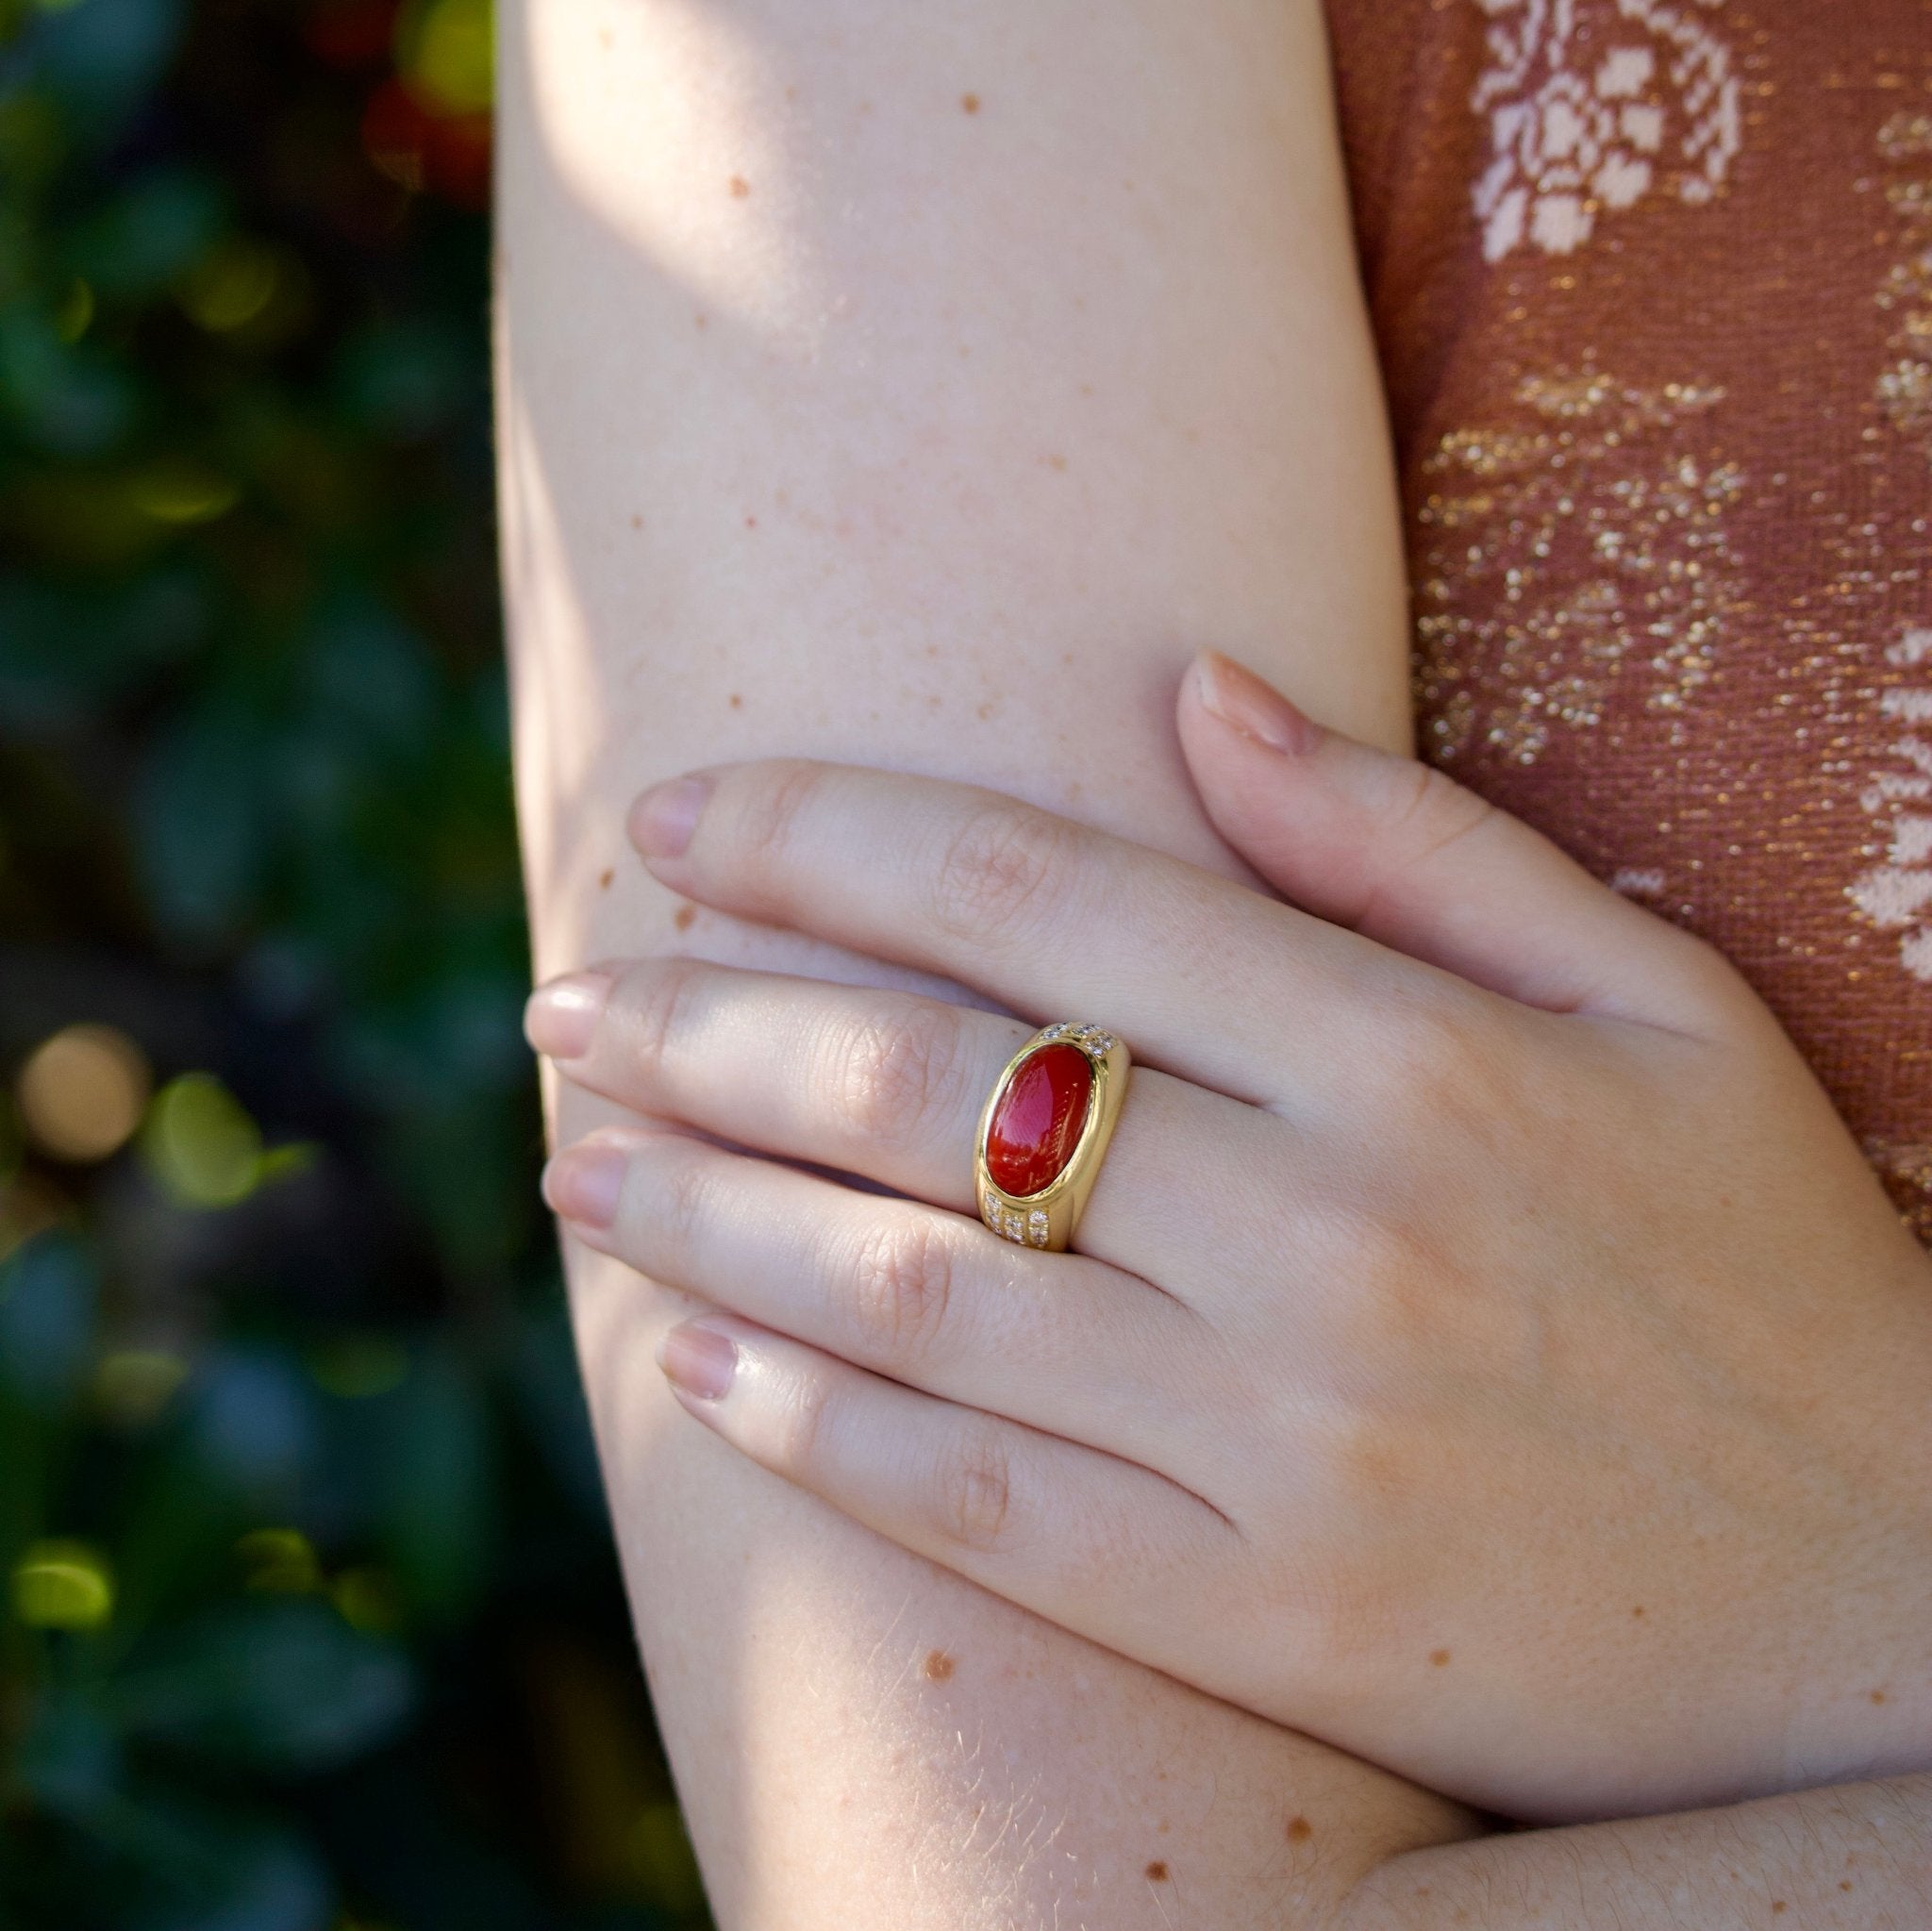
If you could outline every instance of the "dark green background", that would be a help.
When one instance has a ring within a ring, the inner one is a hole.
[[[481,102],[447,93],[483,24],[470,0],[0,0],[0,1919],[27,1927],[251,1931],[697,1925],[703,1914],[633,1659],[537,1180],[541,1131],[518,1014],[528,973],[510,806],[491,505]],[[105,1161],[64,1161],[36,1143],[11,1089],[36,1045],[74,1022],[111,1024],[137,1043],[190,1154],[242,1176],[209,1205],[158,1119]],[[54,1541],[112,1591],[90,1626],[51,1626],[20,1580]]]

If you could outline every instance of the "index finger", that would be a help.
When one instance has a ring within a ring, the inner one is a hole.
[[[1317,1077],[1346,1044],[1364,979],[1408,964],[1388,950],[1201,868],[995,792],[960,784],[808,760],[760,760],[694,773],[645,793],[630,814],[630,836],[657,877],[680,892],[722,910],[813,934],[862,953],[948,975],[1035,1018],[1084,1020],[1119,1029],[1139,1058],[1233,1096],[1267,1105]]]

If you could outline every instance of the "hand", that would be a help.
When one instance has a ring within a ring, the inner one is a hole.
[[[1204,659],[1183,688],[1179,730],[1197,787],[1220,832],[1291,905],[1009,800],[958,786],[797,761],[728,766],[658,789],[633,814],[633,836],[658,879],[704,904],[948,976],[1034,1019],[1091,1019],[1120,1030],[1139,1065],[1074,1254],[1019,1250],[970,1219],[975,1115],[1029,1024],[937,1000],[666,959],[558,981],[531,1002],[530,1037],[572,1078],[666,1124],[594,1135],[553,1162],[546,1192],[584,1240],[722,1308],[672,1333],[662,1361],[685,1407],[728,1443],[889,1536],[1108,1646],[1473,1802],[1544,1820],[1706,1803],[1932,1761],[1932,1272],[1770,1013],[1714,952],[1601,887],[1540,837],[1429,771],[1320,730],[1234,665]],[[731,1150],[720,1140],[893,1188],[897,1200]]]

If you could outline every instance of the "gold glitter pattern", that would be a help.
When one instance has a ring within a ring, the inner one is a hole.
[[[1418,724],[1423,752],[1483,795],[1548,834],[1620,892],[1711,940],[1760,992],[1799,1046],[1909,1224],[1932,1245],[1932,0],[1326,0],[1361,262],[1393,424],[1409,540]]]
[[[1691,707],[1713,675],[1740,578],[1724,519],[1745,487],[1740,465],[1708,455],[1700,428],[1724,391],[1686,381],[1644,388],[1591,374],[1523,377],[1513,394],[1518,413],[1491,427],[1451,429],[1421,466],[1429,492],[1414,513],[1424,535],[1417,595],[1417,698],[1431,755],[1446,765],[1478,743],[1518,764],[1534,764],[1556,730],[1598,728],[1613,691],[1628,689],[1681,740]]]

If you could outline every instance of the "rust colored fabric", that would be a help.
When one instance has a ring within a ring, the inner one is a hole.
[[[1362,266],[1391,397],[1415,602],[1415,686],[1424,755],[1560,841],[1607,882],[1709,938],[1744,970],[1793,1034],[1920,1236],[1932,1241],[1932,0],[1328,0]]]

